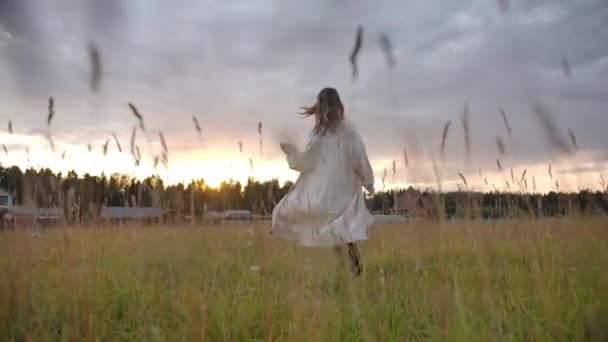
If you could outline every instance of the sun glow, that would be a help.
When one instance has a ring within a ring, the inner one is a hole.
[[[193,180],[203,179],[206,185],[214,188],[219,187],[222,182],[231,181],[238,181],[244,184],[250,177],[261,181],[275,178],[282,182],[289,180],[295,180],[297,173],[289,169],[284,159],[275,158],[271,159],[262,159],[258,156],[250,157],[241,153],[227,152],[220,150],[204,149],[192,151],[179,151],[169,155],[168,169],[159,164],[155,169],[153,163],[153,157],[147,149],[142,149],[142,160],[140,165],[136,167],[134,158],[123,146],[123,152],[119,152],[114,146],[110,146],[109,152],[105,156],[100,146],[89,151],[86,145],[58,145],[54,152],[39,137],[22,135],[5,135],[2,140],[6,141],[7,153],[2,152],[0,159],[2,166],[7,167],[15,165],[24,170],[31,167],[37,169],[48,168],[56,172],[66,173],[73,170],[80,175],[87,173],[93,175],[121,173],[140,179],[148,177],[156,174],[162,178],[165,184],[189,183]]]
[[[267,158],[231,150],[205,148],[185,151],[177,151],[169,156],[168,169],[159,164],[155,170],[153,163],[152,149],[142,148],[142,163],[136,167],[133,156],[126,150],[120,152],[112,145],[105,156],[99,143],[90,152],[86,145],[62,144],[55,142],[57,150],[51,151],[49,144],[43,137],[13,134],[5,134],[0,136],[7,149],[7,153],[0,151],[1,166],[8,167],[15,165],[24,170],[31,167],[37,169],[46,168],[65,174],[73,169],[79,175],[89,174],[94,175],[118,173],[141,179],[154,175],[159,175],[166,185],[189,182],[202,179],[208,187],[217,188],[222,182],[237,181],[244,185],[249,178],[261,181],[277,179],[282,183],[289,180],[293,181],[299,176],[297,172],[289,169],[285,160],[280,153],[269,154]],[[557,161],[553,162],[553,175],[548,175],[547,164],[519,165],[514,168],[514,180],[510,174],[510,167],[500,172],[495,167],[482,171],[481,177],[477,171],[463,172],[468,185],[464,185],[456,175],[462,170],[440,168],[441,187],[442,191],[451,191],[459,189],[473,191],[498,191],[547,192],[559,189],[563,191],[576,191],[587,188],[598,189],[599,173],[591,171],[599,165],[585,163],[585,161],[594,160],[594,156],[583,154],[572,160]],[[438,188],[431,164],[421,160],[407,168],[399,161],[394,177],[391,168],[392,160],[384,159],[371,159],[372,165],[376,172],[376,189],[380,191],[395,188],[404,188],[411,185],[421,189],[434,189]],[[569,172],[574,166],[590,168],[588,172]],[[521,180],[524,168],[527,172],[526,183]],[[384,184],[382,180],[384,168],[388,169]]]

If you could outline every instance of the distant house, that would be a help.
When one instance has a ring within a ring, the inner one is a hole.
[[[163,217],[163,209],[155,207],[102,207],[101,212],[101,218],[107,220],[115,221],[116,220],[120,221],[123,220],[147,220],[160,221]]]
[[[27,225],[28,226],[35,226],[38,224],[48,225],[57,223],[62,221],[64,217],[63,209],[57,208],[40,208],[20,206],[13,206],[4,210],[2,213],[3,224],[7,223],[13,226]]]
[[[224,221],[249,221],[253,220],[253,214],[251,211],[247,210],[227,210],[223,213],[225,213]]]
[[[4,221],[11,222],[15,225],[22,222],[33,223],[51,223],[59,221],[63,219],[63,210],[58,208],[40,208],[20,206],[16,205],[16,197],[4,189],[0,187],[0,216]]]
[[[222,212],[215,211],[213,210],[209,211],[205,210],[203,217],[203,220],[208,223],[221,223],[224,217],[224,216]]]
[[[2,221],[7,220],[12,218],[11,210],[15,203],[15,197],[10,193],[4,189],[0,187],[0,219],[2,219]]]
[[[255,218],[252,212],[248,210],[227,210],[222,212],[213,211],[209,211],[205,212],[203,219],[209,223],[234,222],[253,221]]]
[[[0,187],[0,209],[7,209],[13,207],[15,204],[15,197],[10,193],[4,189]]]
[[[407,217],[424,218],[434,218],[438,216],[438,210],[435,201],[430,195],[421,193],[420,191],[416,190],[410,186],[406,191],[398,195],[394,204],[393,213]]]

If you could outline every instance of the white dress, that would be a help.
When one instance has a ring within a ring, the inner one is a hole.
[[[279,237],[295,241],[305,246],[334,246],[368,239],[368,229],[374,221],[365,204],[362,187],[366,188],[369,192],[373,192],[374,175],[366,153],[364,144],[360,136],[349,123],[342,122],[334,132],[327,131],[323,136],[312,133],[306,149],[301,152],[291,145],[286,151],[289,167],[300,172],[300,176],[290,191],[275,207],[272,217],[272,233]]]

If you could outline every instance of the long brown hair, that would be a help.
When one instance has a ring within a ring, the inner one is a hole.
[[[339,125],[344,119],[344,107],[341,101],[339,94],[335,88],[324,88],[318,94],[316,103],[309,107],[302,107],[303,112],[299,113],[305,117],[315,115],[316,123],[314,129],[315,133],[324,135],[327,130],[334,132]]]

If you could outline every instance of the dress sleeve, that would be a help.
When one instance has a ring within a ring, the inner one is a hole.
[[[291,169],[298,171],[302,173],[308,172],[313,170],[316,166],[320,156],[322,147],[322,142],[320,138],[316,135],[312,135],[304,151],[300,151],[296,148],[294,148],[290,151],[286,153],[287,157],[288,164]]]
[[[355,169],[356,174],[360,177],[362,184],[368,192],[374,193],[374,177],[373,170],[369,161],[364,143],[361,137],[357,132],[353,132],[353,144],[354,154],[353,152]]]

